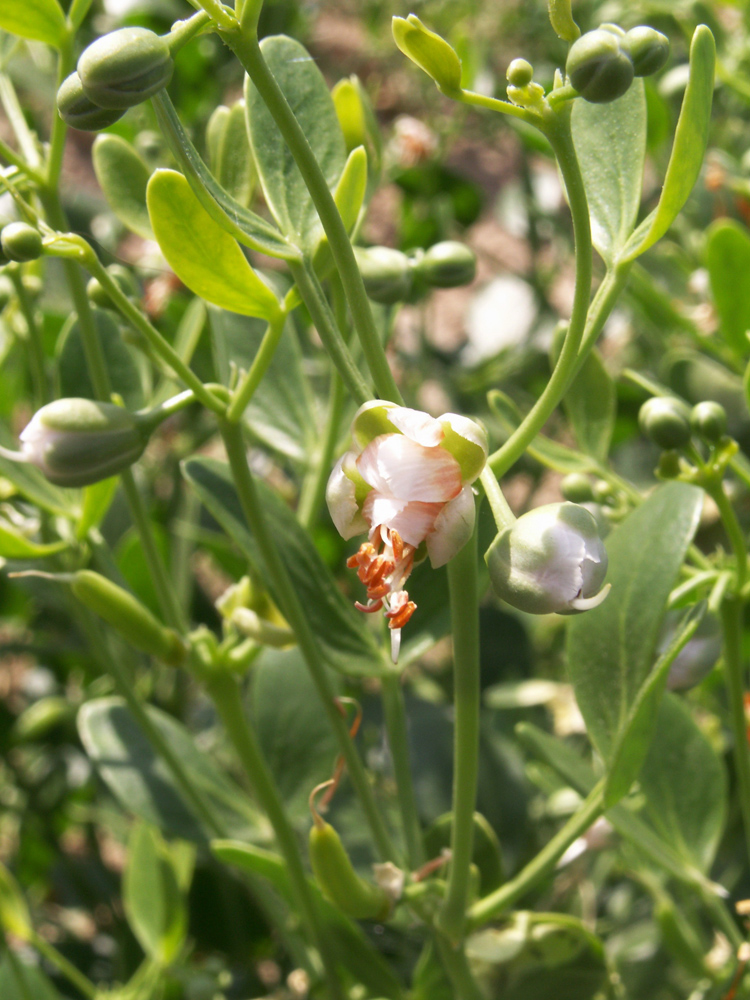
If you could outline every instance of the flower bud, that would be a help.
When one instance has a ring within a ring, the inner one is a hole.
[[[690,415],[690,424],[694,433],[705,441],[715,444],[727,433],[727,413],[722,405],[713,401],[704,401],[694,406]]]
[[[131,272],[126,268],[117,264],[112,264],[105,269],[115,281],[124,295],[134,298],[138,296],[138,291]],[[91,278],[86,286],[87,295],[92,304],[102,309],[114,310],[116,307],[106,290],[96,278]]]
[[[620,97],[629,89],[634,77],[633,62],[623,44],[624,40],[609,30],[601,28],[583,35],[571,45],[566,64],[566,72],[572,85],[585,100],[594,103],[608,103]]]
[[[148,431],[146,423],[122,407],[81,398],[68,398],[49,403],[36,412],[20,436],[22,455],[42,471],[49,481],[59,486],[80,487],[105,479],[127,468],[141,456],[148,439]]]
[[[72,72],[61,84],[57,93],[57,106],[59,115],[69,126],[82,131],[97,131],[107,127],[121,118],[124,113],[123,110],[104,109],[95,104],[84,93],[80,78],[77,72]]]
[[[531,83],[533,76],[533,66],[526,60],[521,58],[517,58],[512,60],[507,69],[506,76],[508,83],[515,87],[524,87]]]
[[[391,304],[404,301],[409,295],[412,285],[412,273],[409,261],[405,254],[390,248],[378,246],[364,249],[357,248],[355,252],[357,261],[368,296],[374,301],[384,304]]]
[[[47,734],[61,723],[69,720],[75,713],[75,708],[67,698],[56,696],[50,696],[39,699],[27,707],[17,718],[11,730],[11,735],[15,743],[28,743],[43,740]]]
[[[102,36],[86,48],[79,59],[77,68],[83,90],[86,96],[101,108],[124,110],[139,104],[166,87],[172,76],[174,65],[167,40],[144,28],[138,27],[126,27]]]
[[[594,501],[594,491],[589,477],[582,473],[571,473],[563,479],[560,486],[562,494],[565,500],[573,503],[580,504],[589,503]]]
[[[644,403],[639,412],[638,420],[641,431],[662,449],[680,449],[686,446],[690,439],[690,425],[686,409],[677,400],[666,397],[653,397]]]
[[[392,27],[394,38],[398,48],[430,76],[435,82],[439,89],[448,95],[461,91],[461,62],[457,54],[447,41],[424,26],[416,15],[410,14],[407,19],[394,16]]]
[[[668,58],[670,46],[669,39],[663,34],[648,26],[639,26],[627,32],[623,43],[634,65],[634,73],[636,77],[643,77],[652,75],[664,66]]]
[[[415,264],[415,272],[433,287],[448,288],[470,284],[474,279],[476,272],[476,257],[472,250],[464,244],[454,241],[444,241],[429,248]]]
[[[176,632],[163,626],[146,607],[130,593],[99,574],[89,570],[81,570],[74,575],[71,587],[74,594],[83,604],[113,627],[129,642],[139,650],[157,657],[169,665],[177,665],[183,661],[186,654],[186,647]]]
[[[588,510],[577,504],[565,502],[540,507],[522,516],[511,526],[499,533],[485,556],[493,588],[500,598],[522,611],[535,614],[570,613],[595,607],[607,596],[609,585],[601,590],[607,568],[607,554],[598,532],[595,519]]]
[[[317,816],[316,821],[310,831],[309,846],[311,867],[316,880],[325,897],[347,915],[356,919],[385,920],[392,910],[392,899],[383,888],[367,881],[357,874],[335,829]]]
[[[38,259],[42,253],[42,237],[36,228],[24,222],[14,222],[5,226],[0,233],[0,245],[5,256],[11,261],[26,262]]]

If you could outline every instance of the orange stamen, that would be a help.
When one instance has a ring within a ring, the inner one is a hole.
[[[378,600],[373,604],[369,604],[365,605],[360,602],[355,602],[355,608],[360,611],[366,613],[373,613],[381,609],[383,605],[382,600]]]
[[[389,629],[400,629],[409,621],[417,607],[414,602],[408,601],[406,605],[392,611],[386,612],[386,616],[389,620]]]

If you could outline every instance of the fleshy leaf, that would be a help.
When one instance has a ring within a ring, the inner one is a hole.
[[[732,220],[720,219],[711,226],[707,234],[705,257],[715,306],[719,315],[722,335],[732,349],[744,358],[749,348],[746,333],[750,328],[750,286],[746,278],[750,272],[750,237],[745,227]]]
[[[145,239],[152,240],[154,236],[148,214],[146,202],[146,192],[151,170],[132,145],[121,137],[113,134],[101,134],[95,141],[92,152],[93,163],[97,179],[110,207],[119,220],[130,230]]]
[[[274,294],[252,269],[235,239],[210,216],[199,202],[186,179],[179,173],[169,170],[157,170],[149,181],[147,199],[150,218],[159,246],[178,277],[195,293],[211,303],[241,314],[270,319],[279,313],[279,304]]]
[[[0,28],[21,37],[46,43],[55,47],[60,47],[64,41],[66,34],[65,16],[57,0],[2,0],[0,7]]]

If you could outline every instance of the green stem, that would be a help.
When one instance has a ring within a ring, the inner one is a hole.
[[[741,590],[747,575],[747,548],[745,537],[733,507],[727,496],[722,482],[718,481],[714,484],[707,486],[707,490],[718,507],[721,518],[729,539],[736,561],[737,589]]]
[[[241,380],[234,392],[226,412],[226,419],[231,422],[236,422],[240,420],[252,397],[270,365],[284,330],[284,326],[287,318],[286,313],[281,313],[278,317],[269,323],[266,331],[250,368]]]
[[[382,678],[382,696],[388,742],[392,761],[402,825],[407,851],[408,864],[412,870],[418,869],[424,862],[425,858],[421,827],[416,803],[409,752],[407,721],[401,675],[395,671]]]
[[[95,1000],[99,993],[94,983],[82,973],[52,945],[34,932],[30,942],[36,950],[52,965],[88,1000]]]
[[[552,871],[556,863],[570,844],[585,832],[603,812],[604,790],[604,780],[596,784],[579,809],[525,868],[514,878],[475,904],[469,912],[470,928],[475,929],[492,920],[511,907],[529,891],[539,880]]]
[[[448,564],[454,667],[454,745],[453,812],[451,840],[451,861],[445,899],[437,920],[438,928],[453,942],[462,940],[470,882],[479,755],[480,675],[477,562],[477,533],[475,529],[471,539]]]
[[[30,363],[35,385],[37,404],[42,405],[50,401],[50,394],[46,371],[46,360],[40,331],[34,315],[33,307],[23,282],[23,277],[19,267],[12,267],[8,270],[15,289],[21,311],[27,327]]]
[[[343,381],[337,372],[333,372],[331,379],[330,399],[325,431],[322,443],[310,476],[305,481],[301,492],[298,510],[298,519],[303,526],[310,529],[314,526],[325,495],[326,487],[330,473],[339,436],[341,419],[345,398]]]
[[[29,166],[24,159],[20,156],[6,143],[0,139],[0,157],[16,168],[34,183],[38,186],[42,186],[45,181],[43,175]]]
[[[211,19],[209,14],[205,11],[200,11],[190,17],[179,21],[174,22],[167,38],[170,52],[173,56],[209,25]]]
[[[572,378],[579,372],[589,353],[593,347],[605,323],[628,280],[633,262],[624,264],[616,264],[607,271],[593,298],[589,309],[584,332],[581,340],[578,359],[575,366]]]
[[[193,5],[207,12],[218,27],[230,31],[236,30],[237,24],[235,17],[219,0],[195,0]]]
[[[256,37],[242,34],[239,30],[221,33],[240,61],[270,112],[290,150],[308,189],[327,237],[346,294],[355,328],[361,341],[366,360],[379,396],[397,403],[402,403],[402,398],[391,371],[372,314],[369,302],[346,229],[325,178],[305,135],[279,86],[264,59]]]
[[[35,137],[28,125],[13,84],[9,76],[4,73],[0,73],[0,102],[18,142],[22,156],[30,168],[35,170],[41,166],[41,161]]]
[[[335,962],[330,952],[323,925],[310,889],[296,837],[284,809],[272,776],[256,738],[245,717],[240,687],[235,678],[223,672],[207,678],[207,687],[258,800],[271,824],[285,862],[294,894],[309,931],[320,952],[331,998],[343,998],[343,991],[336,972]]]
[[[750,750],[748,746],[747,725],[744,707],[745,679],[742,661],[743,604],[739,599],[727,598],[721,605],[721,617],[723,633],[723,648],[724,670],[727,687],[731,727],[733,736],[733,751],[739,789],[740,805],[747,851],[750,859]]]
[[[493,472],[489,467],[485,466],[480,476],[480,481],[491,508],[498,532],[508,527],[512,526],[516,519]]]
[[[455,947],[443,936],[436,933],[434,939],[442,962],[446,972],[453,986],[455,1000],[485,1000],[484,995],[472,975],[464,951],[462,947]]]
[[[55,192],[59,184],[66,138],[68,127],[55,108],[53,112],[51,130],[46,168],[45,187],[48,192]],[[73,35],[70,31],[59,51],[57,74],[57,89],[74,68],[73,42]]]
[[[309,312],[325,348],[352,397],[359,405],[373,398],[372,390],[362,376],[337,326],[333,315],[315,274],[308,262],[302,263],[289,262],[289,267],[301,296]]]
[[[566,187],[574,227],[576,271],[574,299],[570,321],[561,353],[548,384],[537,401],[516,430],[501,447],[489,458],[489,465],[499,480],[518,459],[540,431],[564,394],[575,372],[588,313],[592,276],[592,248],[588,206],[583,180],[575,152],[570,126],[570,105],[564,105],[559,111],[546,115],[544,131],[554,150]]]
[[[543,120],[540,115],[517,105],[489,96],[466,90],[462,90],[456,99],[467,105],[485,108],[517,118],[544,131]]]
[[[269,528],[248,462],[240,426],[220,420],[220,427],[238,495],[246,519],[259,547],[272,586],[279,597],[280,610],[294,632],[331,726],[336,736],[351,779],[359,798],[381,860],[397,861],[396,853],[374,798],[368,776],[349,734],[347,723],[338,710],[326,667],[302,604],[296,592]]]

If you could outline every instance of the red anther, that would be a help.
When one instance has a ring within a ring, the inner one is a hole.
[[[376,600],[381,599],[387,596],[390,589],[388,583],[383,583],[372,587],[368,587],[367,593],[369,600]]]
[[[391,530],[390,537],[390,541],[396,563],[398,563],[402,558],[404,549],[404,543],[398,531],[394,530]]]
[[[371,570],[366,581],[368,587],[380,585],[385,577],[390,575],[395,570],[395,564],[384,556],[380,554],[374,562]]]
[[[356,609],[365,613],[373,613],[381,609],[383,605],[382,600],[378,600],[373,604],[369,604],[365,605],[357,601],[354,605]]]
[[[358,553],[351,556],[347,559],[346,566],[351,569],[356,568],[359,564],[359,555]]]
[[[417,607],[413,601],[408,601],[405,605],[393,610],[386,612],[386,616],[389,620],[389,629],[400,629],[409,621]]]

